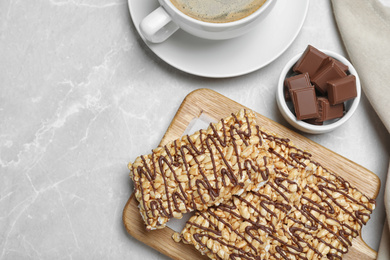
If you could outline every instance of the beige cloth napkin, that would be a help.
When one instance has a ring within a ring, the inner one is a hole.
[[[332,0],[333,9],[336,21],[341,35],[347,51],[352,62],[359,74],[364,92],[390,134],[390,7],[383,6],[378,0]],[[387,216],[387,222],[384,227],[382,238],[377,259],[390,259],[390,233],[389,229],[390,217],[390,165],[388,175],[386,186],[385,195],[385,204]]]

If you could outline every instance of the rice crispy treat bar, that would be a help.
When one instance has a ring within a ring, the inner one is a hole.
[[[360,234],[362,226],[369,220],[371,214],[375,207],[375,201],[368,198],[342,178],[330,172],[317,163],[310,159],[310,155],[294,147],[284,139],[279,139],[264,132],[262,138],[276,141],[275,147],[268,147],[272,156],[268,160],[269,177],[264,185],[258,190],[246,192],[239,196],[235,196],[228,202],[210,208],[203,212],[197,212],[187,223],[181,234],[174,232],[173,239],[177,242],[181,241],[187,244],[192,244],[202,253],[214,259],[341,259],[352,244],[352,239]]]
[[[210,207],[229,200],[235,194],[241,194],[247,190],[258,189],[268,179],[268,169],[264,166],[267,162],[267,158],[271,156],[268,143],[263,141],[261,131],[256,124],[255,115],[252,111],[242,110],[214,124],[210,124],[207,130],[201,130],[189,136],[188,135],[153,150],[151,154],[140,156],[133,163],[129,163],[130,175],[135,185],[135,196],[139,203],[140,213],[146,225],[146,229],[151,230],[165,227],[167,221],[171,218],[181,218],[183,213],[196,210],[203,211]]]

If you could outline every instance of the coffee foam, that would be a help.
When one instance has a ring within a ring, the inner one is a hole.
[[[230,22],[238,20],[250,15],[258,9],[264,4],[265,0],[170,0],[180,11],[189,16],[198,20],[205,21],[205,22],[222,23]]]

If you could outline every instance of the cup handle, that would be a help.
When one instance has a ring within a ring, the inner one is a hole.
[[[177,24],[173,22],[169,14],[161,6],[155,10],[143,19],[140,24],[140,31],[143,36],[149,41],[153,43],[160,43],[164,41],[172,35],[179,28]]]

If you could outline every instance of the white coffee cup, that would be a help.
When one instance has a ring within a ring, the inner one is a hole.
[[[211,22],[207,22],[196,19],[189,16],[180,11],[170,0],[159,0],[160,6],[141,21],[140,26],[140,32],[145,38],[147,40],[153,43],[159,43],[164,41],[167,39],[180,28],[181,29],[195,36],[202,38],[214,40],[219,40],[228,39],[240,36],[248,32],[264,19],[274,7],[276,0],[266,0],[263,5],[251,14],[241,19],[230,22],[217,23]]]

